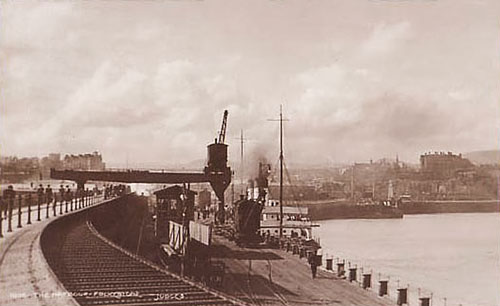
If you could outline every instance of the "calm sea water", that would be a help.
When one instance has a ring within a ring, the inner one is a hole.
[[[366,271],[373,270],[374,283],[377,287],[380,272],[382,277],[390,276],[390,287],[394,290],[397,283],[410,285],[410,294],[413,298],[412,305],[417,305],[416,299],[419,287],[422,294],[433,292],[433,306],[444,305],[485,305],[500,306],[500,214],[487,214],[443,214],[406,216],[402,219],[394,220],[389,219],[371,220],[332,220],[319,222],[321,227],[315,230],[315,236],[320,237],[324,253],[347,260]]]

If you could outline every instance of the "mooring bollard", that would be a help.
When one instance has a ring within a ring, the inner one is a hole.
[[[22,216],[22,197],[21,193],[18,197],[18,223],[17,228],[22,228],[21,220]]]
[[[371,288],[371,274],[363,274],[363,289]]]
[[[12,232],[12,218],[14,202],[14,197],[10,197],[8,200],[8,232]]]
[[[330,271],[334,270],[333,269],[333,259],[331,258],[327,258],[326,261],[326,269]]]
[[[31,210],[32,200],[32,196],[33,195],[29,194],[27,196],[28,213],[28,217],[27,224],[32,224],[31,219]]]
[[[379,296],[383,296],[388,294],[388,280],[380,280],[379,283]]]
[[[349,268],[349,281],[352,282],[358,280],[356,279],[357,273],[357,268]]]
[[[407,304],[407,288],[401,288],[397,289],[398,293],[397,300],[397,304],[400,305]]]
[[[338,262],[337,265],[337,276],[339,277],[343,277],[345,273],[345,262]]]
[[[420,306],[430,306],[430,298],[428,297],[422,297],[418,299],[420,300]]]

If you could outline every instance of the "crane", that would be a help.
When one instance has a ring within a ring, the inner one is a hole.
[[[218,143],[223,144],[224,144],[225,140],[226,132],[227,120],[228,114],[228,110],[225,110],[223,116],[222,124],[220,132],[218,138]]]

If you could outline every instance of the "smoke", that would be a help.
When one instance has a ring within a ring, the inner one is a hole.
[[[272,162],[273,158],[277,160],[278,152],[273,155],[273,149],[271,146],[260,143],[258,145],[253,147],[250,152],[245,159],[245,173],[244,171],[245,181],[258,178],[259,172],[259,164],[261,163],[266,164],[270,163],[272,168],[274,168]]]

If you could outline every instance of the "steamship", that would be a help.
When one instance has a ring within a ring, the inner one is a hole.
[[[269,188],[265,169],[270,169],[269,165],[259,164],[259,177],[255,181],[255,186],[249,186],[247,193],[247,198],[258,200],[262,203],[262,209],[260,215],[260,225],[259,232],[261,236],[280,236],[280,226],[282,230],[282,236],[287,237],[301,237],[309,240],[313,238],[312,231],[314,227],[320,226],[311,221],[309,214],[308,207],[304,207],[299,205],[291,205],[284,202],[281,210],[278,196],[269,190],[278,190],[278,188]],[[281,212],[284,219],[280,223]]]
[[[250,184],[245,195],[235,204],[236,210],[236,221],[237,241],[258,241],[260,237],[299,238],[299,237],[308,241],[313,240],[312,229],[319,226],[311,221],[309,216],[307,207],[289,205],[285,205],[283,195],[283,179],[284,165],[283,142],[283,124],[282,110],[280,106],[280,144],[279,181],[278,196],[270,192],[268,178],[271,173],[271,169],[270,164],[259,162],[258,177],[254,180],[249,180]]]

